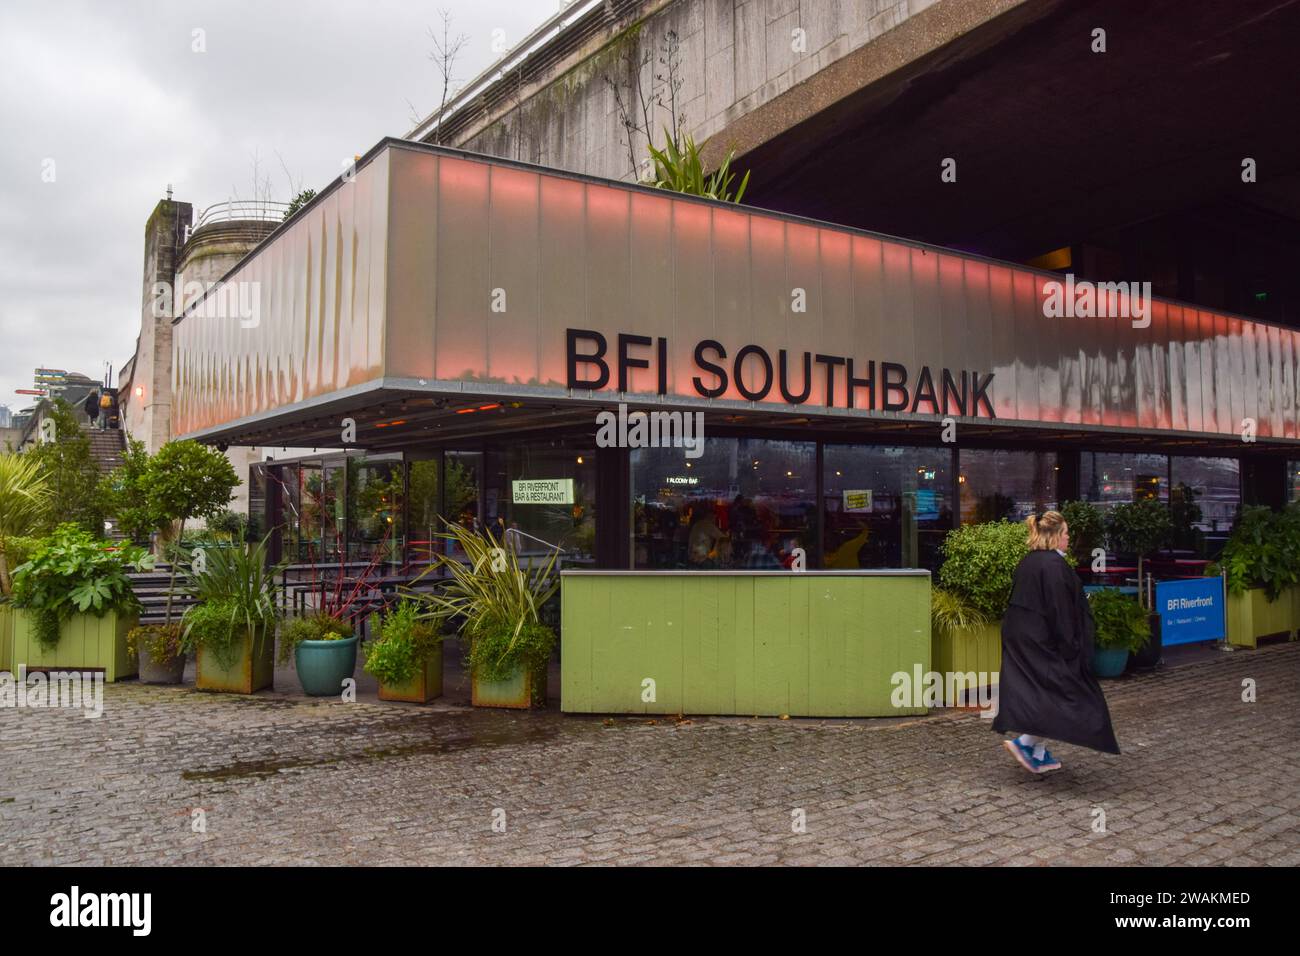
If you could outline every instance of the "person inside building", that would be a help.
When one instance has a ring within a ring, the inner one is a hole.
[[[998,733],[1019,732],[1020,736],[1002,742],[1024,768],[1034,774],[1060,769],[1061,764],[1046,748],[1048,738],[1115,754],[1120,754],[1103,692],[1092,672],[1094,621],[1079,579],[1066,557],[1069,542],[1068,526],[1060,512],[1048,511],[1040,517],[1031,514],[1026,520],[1030,550],[1016,568],[1009,606],[1002,623],[1002,662],[998,694],[998,711],[992,726]]]

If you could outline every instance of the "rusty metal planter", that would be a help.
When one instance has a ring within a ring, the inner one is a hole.
[[[10,666],[14,671],[22,664],[29,670],[46,669],[103,671],[108,683],[135,676],[137,670],[137,658],[127,650],[127,633],[137,625],[137,617],[111,611],[100,617],[88,614],[75,614],[61,623],[59,642],[52,648],[44,648],[35,635],[35,613],[14,607],[8,612],[12,617],[12,633]],[[0,622],[0,636],[4,625]]]
[[[517,709],[545,708],[547,692],[547,673],[545,669],[520,668],[511,679],[503,681],[485,681],[472,674],[472,705],[478,707],[491,707]]]
[[[430,652],[423,668],[407,681],[390,685],[380,681],[379,686],[379,699],[387,701],[400,701],[424,704],[443,694],[443,681],[442,670],[443,658],[441,644]]]
[[[196,686],[198,690],[247,694],[273,686],[274,668],[274,639],[269,633],[261,639],[255,657],[250,633],[245,632],[238,645],[238,653],[231,666],[225,667],[218,661],[214,653],[200,645],[197,654]]]

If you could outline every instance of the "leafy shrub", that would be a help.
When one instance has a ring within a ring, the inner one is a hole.
[[[418,606],[413,601],[402,601],[382,619],[379,639],[367,643],[365,670],[385,684],[390,686],[403,683],[414,677],[424,666],[442,639],[435,624],[420,618]]]
[[[1168,506],[1157,499],[1141,499],[1131,502],[1121,503],[1112,508],[1106,519],[1106,527],[1111,545],[1115,550],[1135,553],[1139,559],[1166,543],[1173,531],[1173,525]]]
[[[478,679],[488,682],[510,680],[523,668],[539,672],[546,667],[556,642],[555,631],[535,620],[516,625],[497,616],[478,619],[465,627],[470,639],[466,661]]]
[[[449,531],[440,535],[455,545],[454,550],[464,554],[467,564],[445,554],[435,554],[430,571],[443,570],[448,580],[438,591],[416,598],[427,605],[426,616],[442,625],[464,619],[462,635],[468,639],[467,661],[481,680],[492,681],[509,679],[521,666],[545,667],[555,643],[555,632],[540,621],[540,609],[559,588],[558,575],[553,574],[556,558],[554,552],[543,564],[520,566],[515,550],[500,543],[489,530],[475,531],[456,523],[448,523]]]
[[[1096,646],[1101,649],[1125,649],[1132,653],[1139,651],[1151,638],[1150,622],[1148,613],[1135,598],[1112,588],[1091,592],[1089,601],[1096,628]]]
[[[187,609],[182,618],[184,627],[183,638],[189,645],[202,648],[212,653],[222,668],[230,668],[237,662],[239,645],[249,630],[237,601],[229,598],[210,600]]]
[[[154,663],[164,665],[188,653],[190,646],[180,624],[153,624],[138,627],[130,630],[127,636],[127,647],[130,654],[137,655],[142,647]]]
[[[206,553],[203,571],[192,570],[188,591],[201,603],[187,610],[184,616],[185,634],[194,645],[219,650],[218,661],[227,668],[234,662],[234,644],[245,632],[253,636],[255,657],[260,651],[260,642],[274,635],[274,628],[280,617],[276,579],[280,566],[267,566],[267,538],[254,545],[217,549]]]
[[[977,612],[992,620],[1003,617],[1009,601],[1015,571],[1020,561],[1028,552],[1026,528],[1022,524],[1003,521],[967,525],[949,532],[942,547],[944,559],[939,576],[942,588],[963,600]]]
[[[237,512],[228,509],[224,509],[207,518],[207,530],[218,540],[241,541],[244,537],[247,522],[245,518]]]
[[[1285,588],[1295,585],[1300,578],[1300,509],[1293,503],[1283,513],[1275,512],[1266,506],[1250,506],[1243,508],[1233,531],[1216,564],[1206,571],[1213,573],[1225,572],[1230,593],[1240,594],[1248,588],[1263,588],[1270,602],[1276,600]]]
[[[1070,542],[1069,552],[1076,565],[1090,566],[1094,549],[1105,546],[1105,526],[1102,512],[1088,501],[1071,501],[1062,505],[1060,511],[1065,520],[1069,530]]]
[[[324,640],[328,641],[348,639],[354,635],[354,628],[351,622],[319,613],[294,618],[288,621],[281,627],[278,654],[278,659],[281,664],[288,663],[298,646],[305,640]]]
[[[89,534],[74,523],[65,523],[37,547],[30,559],[14,571],[14,605],[36,611],[35,632],[40,644],[48,649],[58,644],[60,624],[74,613],[88,613],[101,617],[110,611],[126,614],[137,613],[140,606],[133,592],[127,571],[152,568],[152,557],[142,550],[129,546],[113,547]]]

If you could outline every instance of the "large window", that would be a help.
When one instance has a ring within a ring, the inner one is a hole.
[[[825,524],[824,567],[834,569],[919,567],[936,568],[939,562],[938,548],[952,524],[951,479],[951,449],[845,445],[827,445],[823,449],[823,511]]]
[[[594,449],[560,442],[522,443],[491,457],[504,463],[504,472],[497,498],[499,502],[497,534],[503,526],[506,536],[518,553],[548,555],[552,550],[559,549],[566,564],[589,564],[594,562],[596,525],[595,504],[596,471]]]
[[[442,507],[441,500],[441,456],[435,456],[410,461],[408,467],[408,508],[410,560],[415,563],[429,560],[433,552],[439,550],[440,539],[435,536],[443,530],[439,521]]]
[[[1057,457],[1055,453],[1000,450],[963,449],[959,453],[960,470],[961,520],[963,524],[1002,520],[1019,521],[1031,514],[1040,514],[1057,506]]]
[[[816,447],[815,443],[731,438],[706,438],[701,457],[688,459],[681,448],[641,448],[631,451],[634,557],[636,568],[667,569],[778,569],[792,566],[796,549],[804,549],[809,568],[814,566],[816,538]]]
[[[1174,547],[1181,550],[1191,550],[1199,556],[1212,556],[1220,550],[1232,527],[1240,504],[1240,461],[1230,458],[1175,456],[1170,458],[1171,480],[1170,506],[1174,527]]]
[[[1168,457],[1163,455],[1138,453],[1109,453],[1084,451],[1080,457],[1080,492],[1082,498],[1106,510],[1116,504],[1150,498],[1167,502],[1169,498]]]
[[[381,459],[365,459],[353,458],[348,460],[348,560],[396,565],[402,564],[404,551],[403,504],[403,467],[400,456],[387,456]]]

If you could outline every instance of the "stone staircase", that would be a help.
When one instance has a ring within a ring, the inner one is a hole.
[[[89,441],[91,454],[102,474],[106,474],[123,464],[126,445],[124,433],[119,430],[105,430],[83,425],[82,431]]]
[[[158,564],[153,571],[128,573],[133,591],[143,606],[140,616],[140,624],[163,624],[166,619],[167,592],[171,574],[170,565]],[[175,590],[172,602],[172,622],[177,624],[186,608],[194,605],[196,601],[183,591],[189,581],[183,572],[177,572]]]

